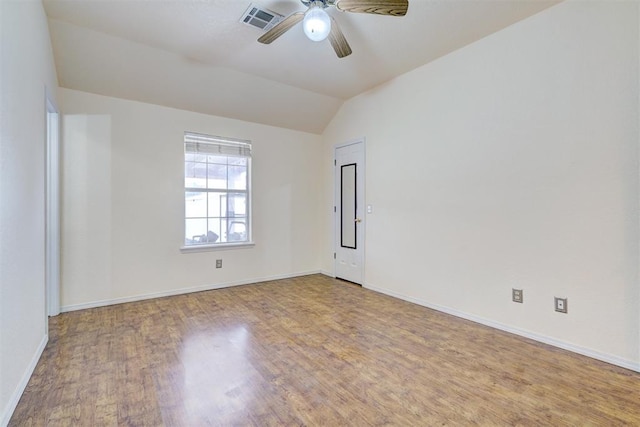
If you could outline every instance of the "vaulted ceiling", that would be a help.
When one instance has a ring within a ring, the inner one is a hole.
[[[353,55],[338,60],[328,41],[312,42],[305,37],[300,26],[292,29],[270,45],[261,44],[256,41],[264,32],[239,21],[250,4],[249,0],[43,0],[49,23],[59,83],[62,87],[320,134],[345,100],[502,29],[555,4],[561,0],[409,0],[409,10],[405,18],[341,12],[334,8],[328,9],[341,28],[353,50]],[[299,0],[254,0],[254,4],[285,15],[305,9]]]

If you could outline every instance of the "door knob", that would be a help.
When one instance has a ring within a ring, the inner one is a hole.
[[[355,221],[357,223],[359,223],[363,221],[359,218],[355,218],[354,222]]]

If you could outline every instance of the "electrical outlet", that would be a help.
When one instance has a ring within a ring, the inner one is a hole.
[[[222,259],[217,259],[216,262],[216,268],[222,268]]]
[[[562,298],[554,297],[555,311],[558,312],[564,313],[568,313],[568,299],[566,298]]]
[[[512,301],[518,303],[523,303],[523,290],[521,289],[512,289]]]

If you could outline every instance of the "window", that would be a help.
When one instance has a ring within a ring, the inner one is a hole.
[[[249,243],[251,239],[250,216],[250,183],[251,161],[251,143],[246,141],[185,132],[184,143],[185,187],[185,247],[210,246]]]

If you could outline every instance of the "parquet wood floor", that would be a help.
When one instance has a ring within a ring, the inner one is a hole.
[[[66,313],[50,320],[50,341],[9,424],[13,426],[152,426],[389,425],[412,426],[459,425],[586,426],[640,425],[640,374],[408,303],[320,275],[303,277]]]

